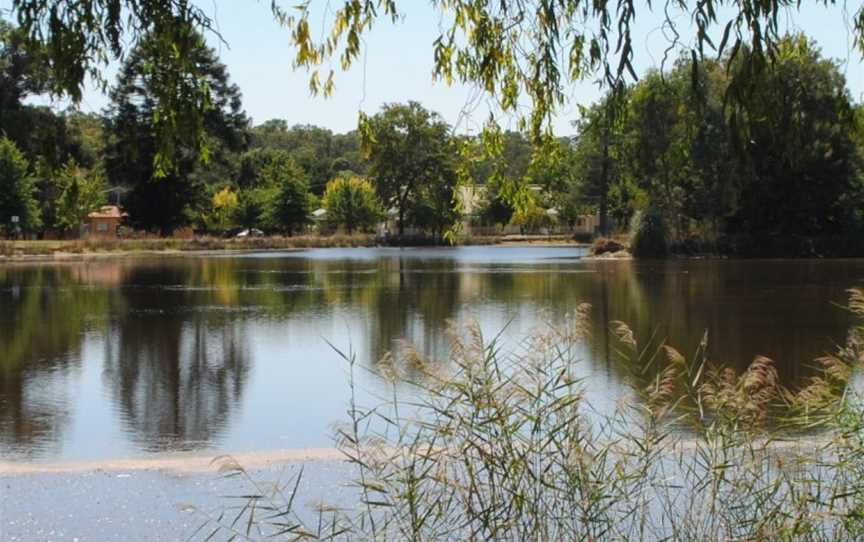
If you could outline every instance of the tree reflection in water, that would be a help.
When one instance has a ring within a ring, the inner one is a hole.
[[[83,335],[86,329],[96,329],[103,324],[99,319],[107,310],[109,298],[106,292],[94,289],[75,290],[82,280],[80,268],[43,266],[32,268],[12,266],[0,266],[0,384],[0,451],[11,450],[17,455],[32,457],[39,455],[40,445],[46,441],[56,445],[69,421],[69,394],[81,365]]]
[[[140,449],[148,451],[188,450],[210,446],[230,424],[233,414],[243,395],[251,363],[242,316],[219,308],[225,304],[207,305],[208,298],[224,296],[225,291],[196,289],[197,281],[186,288],[149,288],[147,277],[136,277],[133,273],[129,281],[142,287],[125,291],[126,300],[135,308],[113,320],[106,343],[104,383],[120,410],[123,423]],[[181,277],[187,281],[195,273]]]
[[[87,438],[117,454],[227,446],[258,447],[258,441],[275,442],[264,431],[290,433],[318,431],[325,446],[328,425],[342,414],[347,387],[336,355],[323,339],[342,345],[354,342],[360,362],[372,372],[367,383],[374,385],[378,360],[405,340],[427,359],[447,360],[447,327],[475,318],[489,335],[511,323],[503,337],[512,343],[546,322],[560,323],[582,303],[591,303],[592,332],[587,341],[580,370],[591,380],[590,394],[613,402],[627,387],[630,374],[615,361],[615,344],[608,321],[627,321],[641,339],[666,340],[685,354],[691,353],[708,329],[710,359],[742,369],[759,353],[773,358],[785,383],[799,382],[808,375],[808,362],[844,340],[852,318],[830,302],[845,303],[847,287],[863,286],[864,261],[672,261],[666,262],[576,261],[569,249],[483,249],[398,251],[394,250],[315,251],[267,257],[194,257],[0,267],[0,456],[34,458],[64,455],[64,443]],[[252,427],[238,432],[241,413]],[[87,419],[73,409],[86,403]],[[291,446],[294,440],[278,441],[278,445]]]

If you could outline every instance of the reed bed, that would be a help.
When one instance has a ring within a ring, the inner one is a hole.
[[[346,422],[337,427],[334,441],[354,470],[355,505],[338,508],[321,503],[310,513],[299,491],[302,472],[286,484],[265,485],[228,457],[218,461],[221,474],[246,480],[250,487],[237,506],[227,506],[218,514],[206,514],[193,539],[263,540],[616,540],[864,540],[864,406],[852,383],[862,360],[862,326],[852,328],[847,341],[834,355],[817,360],[822,372],[797,390],[783,388],[772,360],[758,356],[743,373],[712,365],[706,356],[707,340],[689,357],[666,345],[640,341],[624,323],[614,322],[619,361],[632,372],[633,395],[612,414],[598,417],[583,398],[587,382],[578,377],[580,347],[587,335],[588,306],[581,306],[563,322],[526,338],[517,349],[503,350],[501,337],[485,338],[476,325],[452,335],[450,359],[444,364],[426,360],[409,346],[385,358],[380,370],[394,382],[392,397],[378,406],[364,408],[354,400],[355,356],[340,353],[350,367],[352,394]],[[850,309],[864,322],[864,292],[850,291]],[[408,399],[400,398],[395,382],[408,380],[419,390]]]

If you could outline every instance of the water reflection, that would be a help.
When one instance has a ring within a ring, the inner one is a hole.
[[[707,329],[711,359],[744,368],[757,353],[776,359],[783,379],[789,382],[805,377],[809,361],[845,339],[850,317],[830,303],[844,303],[847,288],[864,284],[864,263],[853,261],[776,261],[586,262],[572,249],[521,249],[487,248],[452,250],[340,250],[245,257],[166,258],[74,264],[0,267],[0,456],[19,458],[103,457],[208,447],[230,450],[327,445],[327,425],[343,416],[346,393],[344,370],[325,340],[358,353],[359,361],[374,371],[380,356],[405,338],[429,359],[446,357],[446,328],[476,318],[488,335],[506,328],[505,340],[513,341],[547,322],[560,322],[583,301],[592,304],[592,334],[585,351],[584,373],[591,383],[589,398],[597,403],[612,402],[627,388],[625,372],[614,360],[615,345],[607,322],[614,320],[629,322],[640,337],[665,338],[685,353],[693,351]],[[374,376],[363,383],[374,389]]]
[[[67,287],[73,283],[80,283],[82,270],[73,268],[53,269],[40,268],[26,269],[0,267],[0,383],[0,449],[9,449],[26,456],[35,453],[43,443],[57,442],[69,418],[68,397],[81,364],[82,336],[87,328],[99,327],[97,318],[108,310],[109,302],[104,292],[92,289],[74,292]]]
[[[208,299],[218,307],[232,304],[231,287],[217,286],[203,295],[194,289],[199,270],[183,278],[190,288],[153,288],[151,268],[131,272],[128,282],[139,286],[123,290],[122,294],[132,308],[114,317],[105,340],[104,384],[120,410],[123,423],[140,449],[148,451],[185,450],[209,445],[229,425],[231,413],[242,398],[250,366],[249,350],[242,320],[228,312],[207,310]],[[224,276],[216,275],[207,284],[224,285]],[[189,312],[186,307],[201,307]]]

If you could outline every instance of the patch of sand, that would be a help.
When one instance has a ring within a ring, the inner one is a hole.
[[[265,468],[286,463],[318,461],[335,461],[344,459],[344,454],[333,448],[311,448],[309,449],[291,449],[230,454],[202,454],[198,453],[161,455],[152,457],[82,461],[73,461],[53,463],[11,462],[0,461],[0,476],[6,476],[48,473],[80,473],[106,471],[113,472],[122,471],[154,470],[187,473],[216,472],[222,459],[230,457],[247,469]]]

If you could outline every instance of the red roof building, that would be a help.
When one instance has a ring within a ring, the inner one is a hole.
[[[86,221],[84,235],[89,238],[93,238],[114,239],[120,237],[120,229],[123,221],[128,215],[115,205],[108,205],[100,208],[100,211],[95,211],[89,214]]]

